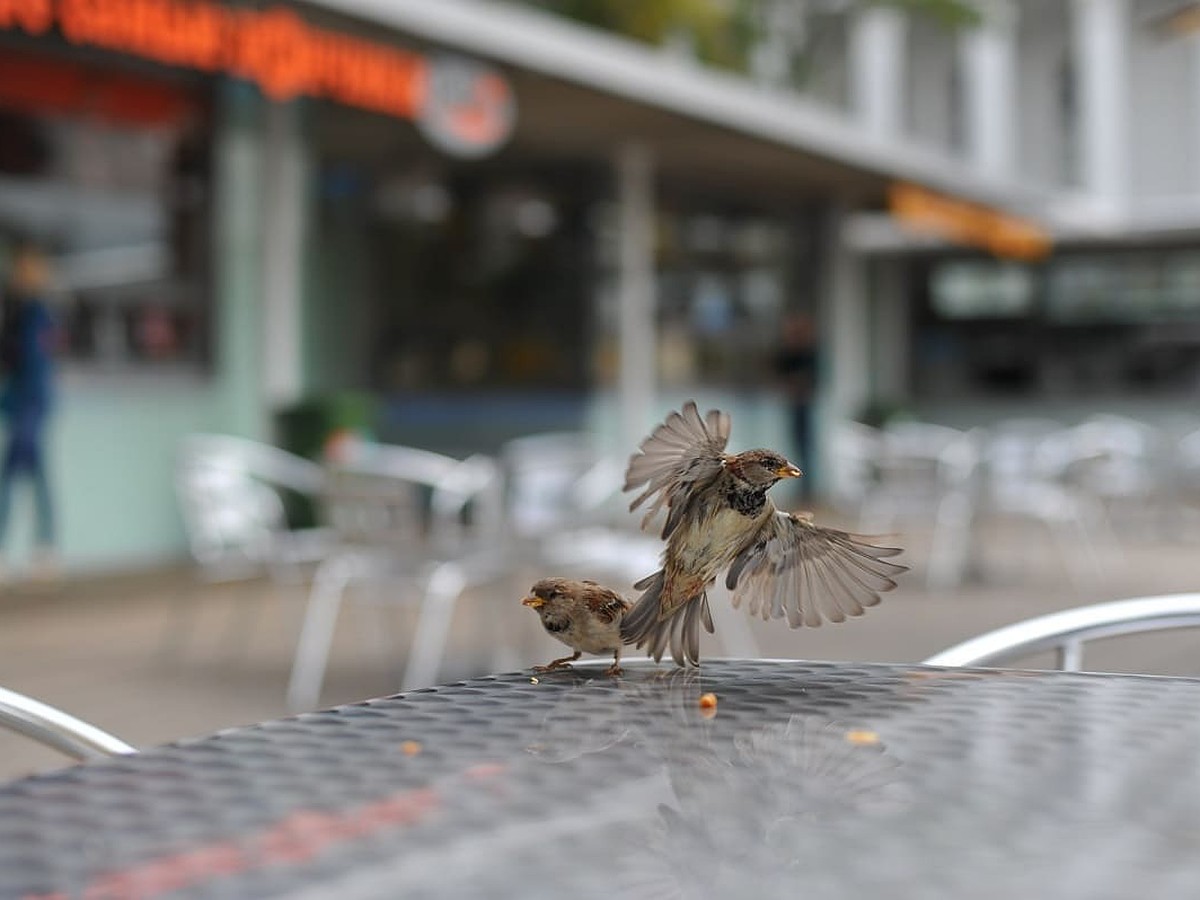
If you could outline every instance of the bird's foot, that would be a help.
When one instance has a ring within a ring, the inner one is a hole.
[[[604,675],[612,677],[617,677],[623,674],[623,670],[621,666],[615,663],[605,670]]]
[[[545,673],[563,669],[572,669],[571,662],[560,661],[556,660],[546,665],[537,665],[533,667],[532,671],[539,673]]]

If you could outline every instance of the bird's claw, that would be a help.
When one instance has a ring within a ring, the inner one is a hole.
[[[572,665],[568,662],[553,662],[546,665],[536,665],[532,667],[532,671],[539,673],[546,673],[561,669],[571,669]]]
[[[614,664],[607,668],[604,674],[611,677],[617,677],[623,674],[623,669],[618,665],[614,663]]]

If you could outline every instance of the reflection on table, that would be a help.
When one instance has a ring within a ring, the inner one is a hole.
[[[225,732],[199,741],[13,783],[0,790],[0,897],[118,896],[459,897],[797,897],[1194,897],[1200,835],[1199,680],[770,661],[716,661],[696,671],[631,664],[626,678],[608,679],[595,666],[533,678],[527,672],[483,679]],[[715,710],[700,703],[708,692],[716,696]]]

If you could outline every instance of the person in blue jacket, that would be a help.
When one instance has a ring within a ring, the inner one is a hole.
[[[4,381],[0,390],[0,413],[6,425],[7,443],[0,469],[0,548],[7,538],[14,482],[20,478],[28,478],[33,490],[35,506],[35,575],[49,577],[56,573],[56,524],[45,458],[45,428],[54,400],[56,326],[46,303],[45,293],[49,282],[49,264],[38,247],[23,244],[13,254],[8,287],[4,294],[0,330],[0,372]]]

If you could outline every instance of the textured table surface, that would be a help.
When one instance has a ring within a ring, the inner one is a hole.
[[[1200,680],[784,662],[714,661],[695,672],[632,664],[618,681],[591,667],[531,679],[528,673],[483,679],[225,732],[206,739],[0,786],[0,897],[190,897],[506,897],[1103,898],[1200,896]],[[716,711],[701,709],[700,696],[715,693]]]

